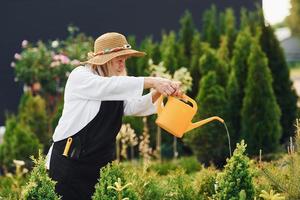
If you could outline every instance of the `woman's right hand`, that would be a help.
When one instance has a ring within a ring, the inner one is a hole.
[[[145,81],[144,88],[153,88],[158,92],[165,96],[169,96],[172,95],[177,96],[181,96],[182,94],[180,87],[181,83],[177,81],[172,81],[168,79],[164,78],[156,77],[145,77]]]

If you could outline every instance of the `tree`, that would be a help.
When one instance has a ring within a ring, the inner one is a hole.
[[[208,42],[213,48],[217,48],[219,44],[219,37],[218,26],[217,13],[216,6],[214,5],[212,5],[210,9],[205,11],[202,18],[202,27],[203,41]]]
[[[220,34],[222,34],[226,36],[228,41],[227,40],[227,45],[229,53],[229,57],[231,57],[234,43],[234,41],[236,37],[237,32],[236,29],[236,23],[233,9],[231,8],[227,8],[225,11],[225,13],[221,13],[220,16]]]
[[[203,45],[202,51],[203,53],[199,61],[200,65],[200,70],[201,76],[204,76],[209,73],[207,72],[214,71],[215,71],[217,75],[217,83],[222,86],[225,87],[227,83],[228,75],[227,68],[226,70],[227,65],[221,60],[219,59],[215,50],[211,48],[207,45]]]
[[[189,62],[185,63],[181,63],[181,65],[189,68],[190,66],[190,62],[192,47],[191,49],[193,37],[196,31],[196,30],[191,13],[189,11],[185,11],[184,15],[181,17],[180,21],[181,27],[179,31],[179,44],[183,46],[184,55],[186,59]]]
[[[184,139],[186,143],[188,143],[200,162],[204,163],[205,165],[209,165],[211,161],[219,167],[224,164],[226,155],[228,154],[225,131],[223,125],[217,122],[213,122],[205,125],[195,130],[190,133],[188,133]],[[215,71],[210,71],[201,79],[200,88],[198,95],[196,99],[199,105],[198,113],[195,119],[204,119],[215,115],[223,117],[225,113],[225,109],[226,101],[224,88],[220,86],[217,81],[217,75]]]
[[[229,131],[230,129],[231,144],[236,144],[239,140],[240,136],[238,130],[236,129],[240,127],[240,110],[237,106],[239,103],[239,87],[237,82],[237,78],[234,70],[232,70],[229,76],[229,79],[226,87],[227,105],[226,114],[225,118],[228,126]]]
[[[200,70],[200,65],[199,61],[202,53],[201,40],[200,34],[198,31],[194,34],[191,46],[191,58],[190,69],[193,81],[192,84],[192,89],[190,93],[189,94],[192,98],[196,97],[199,87],[199,82],[201,77]]]
[[[241,117],[240,112],[242,108],[242,104],[244,96],[244,91],[248,70],[248,65],[247,60],[250,52],[251,42],[251,37],[249,29],[245,28],[244,30],[240,31],[235,42],[234,47],[233,54],[230,65],[231,69],[234,72],[230,72],[232,76],[235,75],[236,80],[236,84],[238,88],[234,89],[228,89],[231,90],[235,90],[233,91],[238,93],[236,94],[230,94],[231,91],[227,91],[229,97],[230,96],[231,96],[235,99],[234,102],[230,102],[234,100],[233,99],[229,99],[230,103],[234,103],[235,109],[233,109],[237,112],[231,112],[230,115],[229,120],[236,120],[234,121],[230,121],[231,125],[235,125],[234,129],[235,131],[234,135],[236,135],[236,139],[239,140],[240,136],[241,126]],[[237,87],[234,84],[233,87]],[[233,86],[229,86],[227,87],[231,87]]]
[[[281,112],[276,100],[272,85],[272,78],[270,69],[268,67],[267,59],[259,45],[257,40],[253,39],[251,50],[248,60],[249,71],[248,72],[244,98],[243,101],[243,105],[241,113],[242,129],[242,136],[247,142],[249,146],[248,152],[252,155],[258,154],[259,149],[263,149],[267,153],[277,150],[281,136],[281,129],[280,120]]]
[[[300,20],[300,1],[298,0],[291,0],[291,6],[292,6],[290,10],[290,14],[287,18],[287,23],[291,29],[292,33],[295,35],[300,35],[300,26],[299,28]]]
[[[149,64],[148,65],[149,59],[153,59],[153,58],[158,55],[154,55],[158,53],[154,52],[158,50],[157,49],[158,44],[154,43],[152,39],[152,37],[146,37],[141,43],[140,47],[139,49],[147,53],[144,57],[138,59],[136,63],[138,65],[136,66],[130,66],[132,67],[136,67],[137,69],[137,76],[145,76],[149,75],[146,69],[148,68]],[[156,58],[155,58],[156,60],[158,59]]]
[[[287,141],[290,137],[294,135],[295,130],[293,125],[296,119],[297,113],[297,96],[295,90],[292,86],[293,85],[290,79],[289,73],[289,69],[286,62],[283,52],[277,39],[271,26],[261,23],[260,44],[268,59],[268,65],[271,71],[273,79],[273,84],[272,84],[276,98],[281,110],[282,114],[280,120],[283,132],[281,139],[281,142]]]
[[[255,192],[254,185],[252,181],[253,175],[250,169],[250,160],[245,154],[247,144],[246,146],[243,139],[239,145],[238,143],[232,157],[228,160],[226,165],[224,171],[217,175],[217,190],[216,199],[225,200],[239,200],[240,194],[245,192],[246,200],[250,200],[254,199]]]
[[[163,34],[162,38],[161,47],[160,45],[161,58],[164,64],[168,70],[172,73],[174,73],[179,66],[178,65],[178,54],[176,42],[176,33],[172,31],[168,34]]]

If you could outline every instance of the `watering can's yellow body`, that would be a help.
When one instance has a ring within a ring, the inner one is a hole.
[[[168,101],[164,106],[163,101],[163,95],[158,100],[158,107],[157,112],[158,116],[156,120],[156,124],[160,127],[177,137],[181,138],[185,132],[187,132],[193,129],[201,126],[214,120],[217,120],[224,123],[224,120],[219,117],[215,116],[199,121],[195,123],[192,123],[192,120],[197,111],[197,103],[192,99],[186,95],[183,95],[183,98],[181,99],[170,96],[168,97]],[[187,103],[190,101],[191,105]]]

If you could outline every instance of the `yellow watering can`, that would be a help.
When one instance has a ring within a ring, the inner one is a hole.
[[[214,120],[217,120],[224,123],[224,120],[217,116],[215,116],[199,121],[195,123],[192,123],[192,120],[197,111],[197,103],[191,98],[184,94],[181,99],[170,96],[168,97],[168,101],[164,106],[163,101],[163,95],[158,100],[158,108],[157,110],[158,116],[156,120],[156,124],[160,127],[177,137],[182,138],[183,134],[193,129],[201,126]],[[188,104],[189,101],[192,105]]]

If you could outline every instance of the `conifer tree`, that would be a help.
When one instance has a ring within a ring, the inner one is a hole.
[[[231,112],[230,115],[229,120],[235,120],[229,122],[236,127],[233,128],[235,132],[234,135],[236,135],[236,139],[240,139],[241,123],[241,116],[240,112],[241,112],[244,95],[245,84],[247,76],[248,70],[248,64],[247,62],[250,51],[251,43],[251,37],[249,29],[245,28],[245,29],[240,31],[235,42],[234,46],[233,55],[231,60],[230,67],[232,72],[232,76],[236,75],[235,76],[237,83],[227,87],[239,87],[235,89],[227,89],[230,90],[234,90],[237,94],[229,94],[233,91],[227,91],[228,96],[232,96],[234,99],[229,98],[230,104],[231,106],[232,102],[236,112]]]
[[[239,140],[240,136],[238,131],[237,128],[240,127],[240,110],[237,106],[239,102],[239,98],[238,93],[239,95],[239,89],[237,81],[237,78],[233,69],[229,75],[229,79],[226,87],[227,105],[226,114],[225,118],[228,128],[230,131],[231,144],[236,144]]]
[[[200,33],[197,31],[193,37],[191,48],[191,55],[192,53],[190,69],[193,81],[192,84],[192,89],[190,93],[189,94],[192,98],[196,97],[199,87],[199,82],[201,77],[200,70],[200,63],[199,63],[202,52],[201,41]]]
[[[203,53],[199,61],[200,63],[200,72],[202,76],[206,75],[207,73],[211,71],[215,71],[217,75],[217,83],[223,87],[225,87],[227,83],[228,75],[227,65],[217,56],[217,52],[213,49],[211,48],[207,45],[203,45],[202,51]]]
[[[164,64],[168,70],[172,73],[173,73],[179,68],[178,63],[178,54],[176,42],[176,33],[173,31],[172,31],[168,34],[163,34],[162,38],[161,47],[160,45],[161,58]]]
[[[212,46],[210,47],[217,48],[219,45],[219,34],[217,26],[218,28],[217,10],[215,5],[212,5],[210,9],[205,11],[202,18],[202,29],[203,41],[207,42]]]
[[[217,177],[217,190],[216,199],[223,200],[240,200],[240,196],[241,192],[245,193],[246,200],[250,200],[254,199],[255,193],[254,185],[252,179],[253,175],[250,169],[250,160],[245,154],[246,149],[246,145],[243,140],[238,144],[231,158],[227,160],[227,165],[226,163],[225,168]]]
[[[249,146],[248,150],[251,155],[258,154],[259,149],[263,149],[267,153],[277,150],[281,136],[281,129],[280,120],[281,112],[276,100],[276,99],[272,85],[272,77],[271,72],[268,66],[266,55],[264,54],[257,41],[258,40],[253,39],[250,54],[248,60],[248,64],[249,68],[245,90],[245,95],[243,101],[243,105],[241,113],[242,119],[242,136],[247,142]]]
[[[191,133],[186,134],[184,141],[188,143],[197,157],[200,162],[208,165],[212,162],[219,167],[223,165],[228,154],[226,134],[223,124],[216,122],[212,122],[205,125],[198,129],[194,129]],[[217,75],[215,71],[210,71],[201,79],[200,88],[198,95],[196,99],[198,106],[198,112],[195,118],[196,120],[203,119],[216,115],[222,118],[225,113],[225,109],[226,101],[224,88],[219,85],[217,81]]]
[[[137,60],[139,60],[135,57],[133,57],[131,58],[126,61],[127,71],[129,75],[133,76],[137,76],[138,72],[138,70],[136,66],[137,66]],[[127,40],[129,44],[130,44],[133,49],[137,49],[137,45],[135,36],[131,35],[127,37]]]
[[[272,84],[276,97],[276,99],[280,107],[282,114],[280,119],[283,132],[281,142],[289,140],[289,137],[293,136],[295,129],[293,125],[296,119],[297,111],[297,96],[294,88],[293,89],[289,74],[289,69],[286,62],[283,52],[277,39],[271,26],[261,23],[261,28],[262,28],[260,36],[260,44],[268,59],[268,65],[271,71],[273,79],[273,84]]]
[[[236,24],[235,19],[234,12],[232,8],[227,8],[224,13],[220,13],[220,34],[225,35],[227,39],[227,45],[229,53],[229,55],[227,56],[231,57],[234,43],[236,36],[237,33],[236,28]]]
[[[190,62],[192,47],[191,49],[193,37],[196,31],[196,30],[191,13],[189,11],[185,11],[184,15],[181,17],[180,21],[181,27],[179,31],[179,43],[182,47],[183,46],[184,55],[186,59],[189,62],[185,63],[181,63],[179,64],[188,68],[190,67]]]
[[[147,53],[144,57],[138,59],[136,63],[138,65],[136,66],[131,66],[137,68],[137,75],[140,76],[146,76],[150,74],[147,74],[147,70],[144,70],[148,68],[148,65],[149,59],[153,59],[151,58],[153,57],[155,52],[156,44],[153,42],[152,37],[146,37],[141,43],[140,47],[139,49]]]

